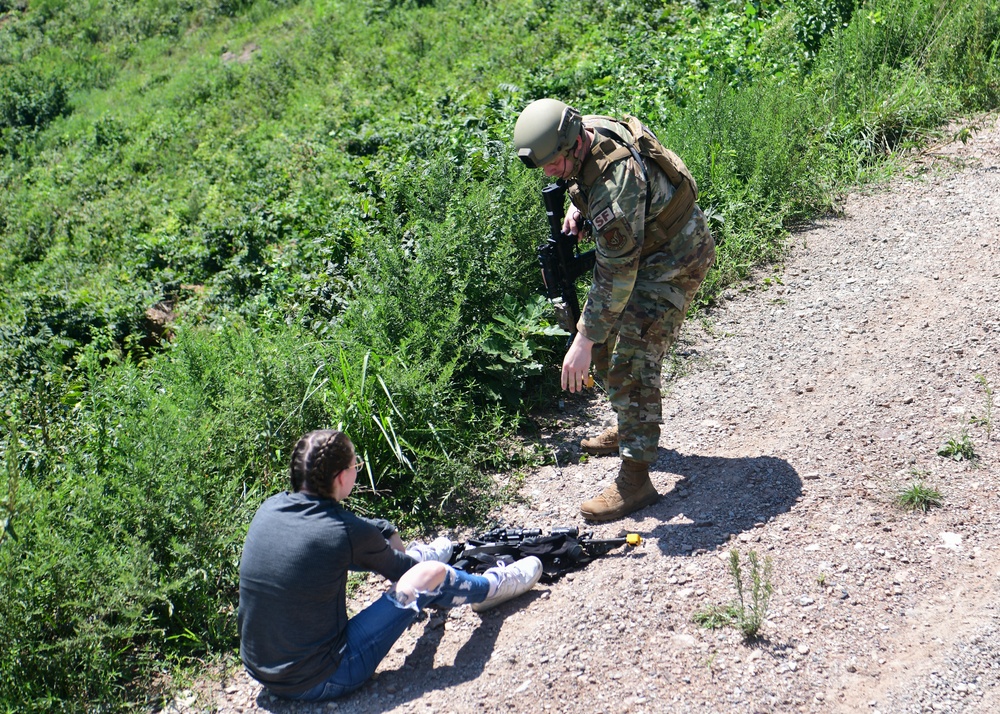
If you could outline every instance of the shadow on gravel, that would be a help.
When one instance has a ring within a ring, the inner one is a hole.
[[[801,479],[795,470],[784,460],[768,456],[736,458],[708,457],[681,454],[675,451],[661,450],[660,457],[651,469],[651,476],[662,496],[658,502],[642,512],[643,516],[655,518],[662,522],[646,535],[656,538],[662,553],[669,555],[687,555],[714,549],[726,543],[730,536],[753,530],[755,526],[791,509],[803,492]],[[680,477],[669,491],[664,491],[663,483],[673,473]]]
[[[455,654],[453,664],[434,665],[437,650],[446,632],[445,628],[428,626],[400,668],[393,670],[380,670],[376,678],[340,703],[350,706],[377,696],[382,698],[391,693],[391,707],[422,698],[426,692],[445,689],[479,678],[491,658],[505,617],[519,610],[531,607],[533,602],[542,596],[544,589],[539,588],[481,615],[481,624],[469,635],[467,640]]]
[[[377,712],[419,699],[427,692],[444,689],[479,678],[492,655],[505,617],[523,608],[527,608],[545,592],[544,588],[539,588],[483,614],[481,623],[468,635],[468,639],[455,654],[453,664],[434,666],[435,657],[446,631],[441,617],[434,614],[410,653],[398,669],[380,669],[375,676],[359,689],[348,696],[335,700],[336,706],[331,708],[325,702],[301,703],[273,698],[264,691],[257,697],[257,705],[261,710],[275,714],[299,714],[333,710],[344,710],[354,712]]]

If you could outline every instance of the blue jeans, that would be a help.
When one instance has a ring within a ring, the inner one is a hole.
[[[404,607],[388,592],[348,621],[346,643],[339,666],[330,678],[299,695],[283,695],[284,697],[301,701],[318,701],[334,699],[346,695],[363,685],[374,673],[379,664],[402,633],[417,620],[421,611],[430,604],[444,609],[481,602],[488,596],[489,581],[484,577],[449,568],[445,580],[436,591],[421,593],[416,602]]]

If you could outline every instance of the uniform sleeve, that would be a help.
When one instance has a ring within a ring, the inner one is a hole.
[[[631,297],[639,265],[644,235],[646,187],[639,168],[630,157],[615,162],[589,192],[587,216],[595,228],[596,258],[593,280],[577,328],[586,338],[598,343],[603,343]]]
[[[381,529],[368,520],[349,514],[345,518],[351,550],[351,562],[350,569],[375,572],[395,583],[404,573],[417,563],[413,558],[390,547]]]

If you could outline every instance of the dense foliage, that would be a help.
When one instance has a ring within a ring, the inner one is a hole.
[[[692,168],[721,249],[700,303],[778,257],[789,226],[830,209],[842,187],[879,176],[888,159],[952,116],[997,106],[1000,95],[1000,0],[802,0],[743,2],[471,0],[0,0],[0,574],[0,706],[9,711],[112,711],[149,701],[155,671],[234,647],[238,553],[249,518],[264,497],[283,487],[289,451],[299,435],[313,428],[344,425],[369,464],[355,507],[388,514],[410,529],[476,518],[498,492],[490,471],[536,457],[512,434],[533,404],[550,398],[562,343],[539,292],[534,250],[546,231],[538,191],[545,179],[510,158],[509,136],[518,112],[530,99],[555,95],[590,113],[638,113]]]

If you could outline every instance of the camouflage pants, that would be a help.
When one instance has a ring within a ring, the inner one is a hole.
[[[617,414],[620,456],[648,464],[657,459],[662,413],[661,392],[663,360],[678,337],[687,312],[714,259],[714,245],[702,213],[698,209],[683,232],[694,233],[699,248],[678,264],[669,254],[656,254],[643,261],[630,299],[606,342],[594,346],[592,357],[594,373],[607,390],[611,404]]]

